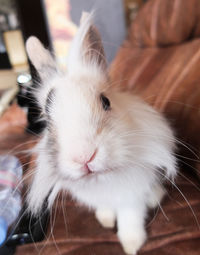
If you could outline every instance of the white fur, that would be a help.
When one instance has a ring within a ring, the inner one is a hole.
[[[62,189],[69,191],[74,198],[89,208],[96,211],[96,216],[102,225],[109,227],[113,227],[116,217],[118,228],[118,236],[126,253],[134,255],[146,240],[146,234],[144,226],[148,207],[156,207],[160,202],[164,193],[162,186],[165,178],[173,178],[176,174],[176,163],[173,153],[175,147],[173,133],[167,122],[161,115],[140,99],[129,92],[121,92],[110,86],[107,76],[97,64],[93,65],[94,59],[84,61],[80,60],[80,53],[91,49],[89,44],[85,50],[83,43],[85,37],[90,26],[91,18],[84,20],[72,47],[68,63],[70,67],[66,73],[61,73],[57,71],[44,80],[36,96],[41,108],[45,109],[45,101],[50,90],[54,87],[54,92],[47,119],[48,127],[44,132],[43,137],[37,147],[38,156],[35,176],[28,198],[29,208],[33,213],[37,213],[47,195],[51,192],[49,199],[49,206],[51,206],[58,192]],[[111,103],[111,111],[104,111],[100,99],[100,95],[103,91]],[[96,155],[88,165],[93,173],[89,175],[86,174],[83,166],[85,162],[89,160],[96,150]],[[41,61],[48,59],[49,55],[33,61],[36,68],[41,65]],[[29,44],[29,55],[32,59],[31,42]],[[34,43],[34,49],[37,53],[37,47]],[[41,52],[40,44],[38,46]],[[45,50],[43,53],[48,54]]]
[[[101,224],[103,227],[108,228],[113,228],[115,224],[116,216],[114,211],[109,208],[110,209],[102,208],[98,209],[97,207],[95,214],[95,215],[97,219]]]

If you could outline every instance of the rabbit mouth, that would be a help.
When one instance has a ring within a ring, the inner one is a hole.
[[[107,174],[113,171],[110,169],[103,169],[98,171],[94,171],[90,168],[89,168],[87,173],[85,174],[81,177],[80,178],[80,179],[85,178],[90,178],[101,175]]]
[[[72,177],[74,176],[62,176],[62,179],[67,180],[75,181],[82,180],[89,178],[89,179],[102,175],[109,173],[113,170],[109,169],[104,169],[96,171],[92,169],[92,168],[88,166],[84,166],[81,170],[81,172],[80,176]]]
[[[86,175],[90,175],[94,173],[94,172],[88,165],[87,163],[85,166],[86,171]]]

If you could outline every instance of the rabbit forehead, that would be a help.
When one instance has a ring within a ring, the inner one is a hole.
[[[54,90],[55,92],[53,97],[51,100],[49,108],[51,121],[58,131],[56,132],[65,132],[66,136],[68,136],[66,132],[70,132],[71,136],[79,130],[80,130],[79,134],[84,132],[82,130],[95,129],[102,116],[103,111],[100,99],[101,88],[100,84],[97,84],[96,81],[91,78],[83,76],[82,77],[78,76],[80,77],[61,78],[54,81]]]

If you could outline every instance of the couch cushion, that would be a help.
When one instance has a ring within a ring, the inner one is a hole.
[[[188,1],[186,0],[178,1],[165,0],[160,5],[161,0],[150,0],[139,13],[138,17],[132,25],[130,29],[130,37],[124,43],[118,53],[110,69],[110,74],[113,85],[140,95],[146,101],[165,114],[174,128],[176,136],[179,140],[177,144],[181,149],[176,153],[181,154],[180,161],[185,163],[187,167],[191,165],[191,169],[196,168],[199,164],[200,138],[199,134],[200,126],[200,116],[199,112],[200,106],[200,41],[199,37],[200,8],[200,1]],[[157,35],[153,40],[150,33],[150,27],[148,21],[149,15],[157,5],[159,15]],[[175,43],[172,31],[169,28],[167,12],[172,16],[172,12],[181,13],[184,6],[185,11],[183,16],[174,14],[177,20],[172,27],[174,31],[177,31],[177,35],[182,31],[190,30],[190,37],[186,36],[185,32],[177,37],[179,44]],[[146,47],[137,46],[139,33]],[[193,20],[195,16],[195,21],[192,26],[189,21],[186,25],[184,20]],[[166,42],[165,48],[158,45],[163,45]],[[164,30],[164,23],[168,27]],[[200,175],[199,171],[195,171]]]
[[[151,46],[168,46],[173,44],[177,44],[192,39],[190,38],[199,37],[200,33],[200,0],[169,0],[165,1],[161,0],[149,0],[140,11],[135,21],[132,25],[130,29],[130,40],[132,44],[140,47]]]

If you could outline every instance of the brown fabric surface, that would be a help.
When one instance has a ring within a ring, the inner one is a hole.
[[[130,29],[130,39],[132,43],[136,45],[141,47],[148,46],[163,46],[180,43],[195,37],[199,37],[200,33],[200,5],[199,0],[150,0],[142,9],[137,16],[135,21],[132,25]]]
[[[143,99],[151,104],[160,111],[165,113],[175,130],[176,135],[179,139],[178,145],[181,149],[184,156],[190,158],[187,163],[182,157],[180,159],[195,168],[199,159],[200,143],[200,138],[199,134],[200,126],[199,116],[200,102],[200,74],[199,70],[200,62],[200,40],[199,36],[200,8],[200,1],[190,1],[184,0],[180,1],[162,0],[150,0],[144,7],[139,14],[137,19],[131,26],[129,39],[125,41],[118,53],[111,67],[111,78],[114,85],[118,84],[123,89],[128,89],[143,97]],[[152,25],[149,21],[156,18],[157,22],[155,29],[156,37],[151,37]],[[173,16],[176,21],[172,24],[170,23]],[[158,47],[165,44],[162,42],[166,42],[165,47]],[[136,44],[139,40],[144,43]],[[156,14],[154,13],[156,8]]]
[[[149,234],[149,239],[139,253],[147,255],[156,255],[160,254],[165,255],[200,255],[200,232],[196,221],[200,221],[200,201],[199,196],[200,188],[199,184],[194,177],[185,175],[187,177],[179,176],[177,180],[178,186],[183,195],[175,188],[168,184],[168,194],[162,204],[162,209],[152,211],[147,221],[147,230]],[[18,255],[56,255],[54,254],[68,255],[125,255],[119,243],[115,234],[116,230],[108,230],[101,227],[94,217],[93,213],[88,211],[84,208],[82,208],[72,202],[70,197],[60,195],[53,209],[51,216],[51,223],[48,230],[47,237],[43,242],[19,246],[16,253]],[[24,113],[14,104],[6,113],[0,121],[0,126],[4,125],[8,128],[0,133],[0,152],[3,153],[12,150],[21,160],[24,165],[24,170],[31,167],[31,159],[20,152],[31,147],[32,140],[37,140],[37,137],[24,133],[25,119]],[[183,196],[188,200],[186,202]]]
[[[17,156],[20,160],[21,162],[24,166],[24,170],[29,169],[30,167],[31,157],[30,153],[26,153],[28,149],[32,148],[33,144],[37,141],[37,137],[24,132],[27,122],[26,118],[26,114],[15,104],[13,104],[3,115],[0,119],[0,154],[9,154]]]

